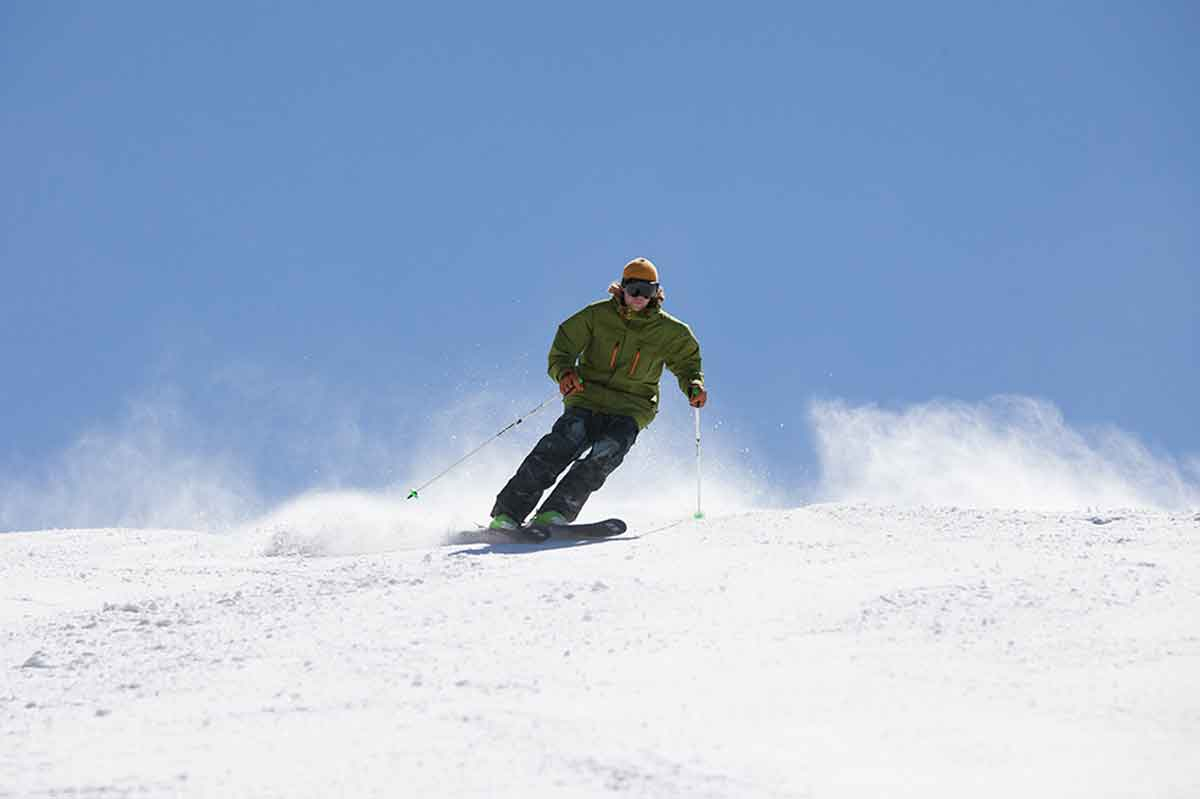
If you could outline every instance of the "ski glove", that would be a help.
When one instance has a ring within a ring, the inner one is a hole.
[[[574,371],[569,370],[563,373],[559,381],[559,389],[561,394],[566,397],[584,390],[583,383]]]
[[[700,385],[692,385],[689,391],[689,403],[692,407],[701,408],[705,406],[707,399],[707,391]]]

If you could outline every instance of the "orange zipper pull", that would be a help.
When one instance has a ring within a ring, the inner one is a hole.
[[[640,360],[640,349],[638,349],[635,354],[633,361],[628,373],[631,376],[633,376],[637,368],[638,364]]]
[[[620,341],[614,344],[610,360],[610,369],[615,369],[617,357],[620,345]]]

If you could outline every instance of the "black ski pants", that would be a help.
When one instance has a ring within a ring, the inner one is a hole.
[[[637,439],[640,427],[631,416],[603,414],[579,407],[569,407],[529,454],[497,497],[492,516],[504,513],[522,524],[546,491],[570,465],[570,470],[542,505],[539,512],[558,511],[569,521],[574,521],[591,494],[602,486],[607,478],[620,464]],[[580,457],[591,447],[586,457]]]

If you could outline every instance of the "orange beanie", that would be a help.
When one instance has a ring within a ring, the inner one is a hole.
[[[625,265],[622,275],[622,281],[629,280],[642,280],[658,283],[658,273],[656,267],[647,258],[636,258]]]

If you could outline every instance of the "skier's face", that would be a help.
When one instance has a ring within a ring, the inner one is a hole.
[[[635,311],[642,311],[656,294],[658,290],[658,283],[639,280],[630,280],[624,286],[623,292],[626,306],[631,308]]]
[[[624,292],[626,305],[636,311],[640,312],[647,306],[650,301],[650,297],[638,297],[631,294],[627,291]]]

